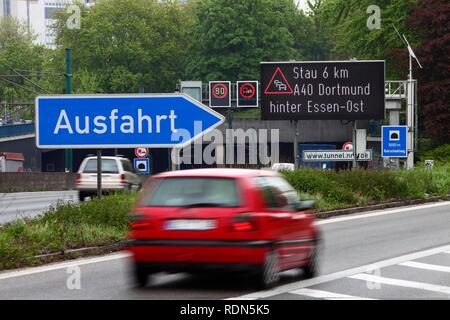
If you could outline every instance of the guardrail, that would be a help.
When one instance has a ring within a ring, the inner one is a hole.
[[[35,126],[34,123],[26,123],[24,124],[13,124],[1,125],[0,128],[0,138],[4,138],[14,136],[26,135],[30,134],[34,134],[35,130]]]

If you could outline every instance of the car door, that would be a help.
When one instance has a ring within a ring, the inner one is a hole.
[[[291,246],[287,245],[286,241],[292,238],[292,235],[287,234],[293,230],[289,224],[291,221],[291,212],[286,207],[286,203],[280,191],[269,178],[261,176],[261,177],[254,178],[264,202],[264,206],[263,210],[269,219],[269,226],[275,241],[279,257],[279,265],[281,269],[289,269],[295,262],[295,258]]]
[[[303,211],[297,211],[296,207],[300,200],[296,190],[283,178],[278,176],[268,177],[267,178],[271,187],[275,192],[279,208],[279,212],[283,213],[285,217],[284,224],[283,233],[280,245],[281,249],[285,257],[286,264],[290,268],[299,266],[308,256],[312,243],[310,237],[310,228],[308,228],[310,220],[307,214]]]

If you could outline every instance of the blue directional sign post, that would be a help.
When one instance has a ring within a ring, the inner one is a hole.
[[[382,143],[381,147],[382,151],[382,157],[386,157],[407,158],[407,126],[382,126]]]
[[[102,149],[111,148],[159,147],[182,147],[217,127],[224,121],[224,117],[196,100],[184,94],[143,94],[131,95],[77,95],[55,96],[40,96],[36,98],[35,114],[36,120],[36,147],[49,149],[86,148]]]

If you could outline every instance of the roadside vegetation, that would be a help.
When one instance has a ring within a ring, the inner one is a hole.
[[[50,210],[40,217],[33,219],[20,220],[0,227],[0,270],[33,265],[40,263],[42,259],[35,257],[77,248],[112,245],[121,241],[125,237],[127,230],[127,217],[134,203],[135,195],[128,193],[109,195],[101,199],[94,199],[81,205],[71,203],[67,204],[60,204]]]
[[[71,203],[58,205],[36,219],[26,219],[0,226],[0,270],[36,265],[46,262],[73,257],[66,251],[78,248],[119,245],[126,235],[128,228],[128,215],[135,201],[136,194],[118,193],[99,199],[94,199],[81,205]],[[398,171],[391,170],[375,171],[364,170],[344,171],[337,172],[306,169],[283,173],[291,184],[296,188],[303,199],[316,199],[317,210],[323,211],[397,200],[424,198],[434,196],[450,196],[450,164],[438,164],[432,169],[417,169],[409,171],[402,170]],[[58,256],[45,256],[53,253],[64,253]]]
[[[339,171],[341,172],[304,169],[291,172],[284,172],[285,177],[298,191],[303,199],[315,199],[317,210],[324,211],[392,201],[411,199],[423,199],[433,196],[450,196],[450,165],[437,165],[434,169],[417,168],[411,171],[401,170],[383,170],[379,171],[367,170]]]

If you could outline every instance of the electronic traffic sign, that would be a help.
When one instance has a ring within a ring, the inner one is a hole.
[[[231,81],[209,81],[209,107],[231,107]]]
[[[237,81],[237,107],[258,107],[258,101],[259,97],[258,92],[258,81]]]
[[[383,119],[385,115],[384,106],[385,61],[330,61],[326,62],[261,62],[261,108],[263,120],[298,120],[305,119],[318,120],[335,119],[346,120],[369,119]]]

